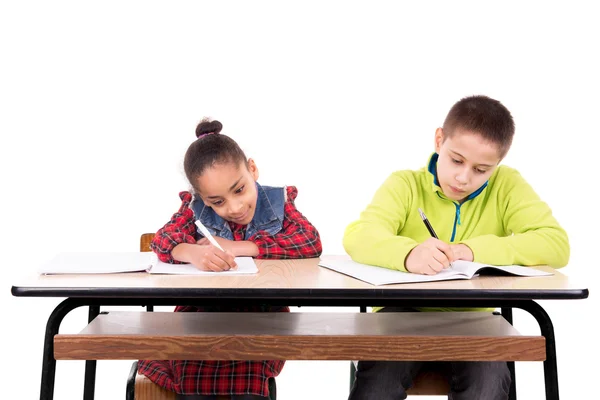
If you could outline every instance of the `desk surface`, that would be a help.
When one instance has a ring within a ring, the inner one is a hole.
[[[154,275],[142,272],[135,273],[84,275],[37,275],[12,286],[13,296],[36,297],[108,298],[141,298],[156,299],[165,298],[194,299],[249,300],[288,301],[296,299],[325,300],[433,300],[451,299],[456,300],[519,300],[552,299],[583,299],[588,297],[587,286],[574,284],[563,274],[548,267],[535,267],[554,272],[553,276],[537,277],[486,276],[476,277],[470,280],[460,280],[375,286],[328,269],[318,266],[319,258],[299,260],[256,260],[260,273],[253,275],[202,276]]]

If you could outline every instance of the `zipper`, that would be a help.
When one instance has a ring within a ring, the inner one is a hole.
[[[455,206],[455,217],[453,226],[453,230],[450,242],[454,242],[455,237],[456,233],[457,224],[461,226],[461,220],[460,211],[462,204],[453,203]]]

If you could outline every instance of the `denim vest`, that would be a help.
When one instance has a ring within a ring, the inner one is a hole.
[[[255,212],[253,218],[246,228],[244,240],[247,240],[259,231],[265,231],[271,235],[274,235],[282,229],[284,217],[284,209],[285,199],[284,192],[285,188],[277,187],[262,186],[256,182],[257,194],[257,200]],[[227,221],[217,215],[211,207],[207,207],[201,199],[195,195],[190,205],[195,215],[195,219],[199,219],[202,223],[212,235],[226,239],[233,240],[233,234]]]

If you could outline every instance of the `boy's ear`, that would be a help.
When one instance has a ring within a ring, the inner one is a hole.
[[[434,141],[435,147],[435,152],[439,154],[442,145],[444,141],[444,133],[442,128],[438,127],[435,132],[435,137]]]
[[[248,167],[248,170],[251,174],[254,180],[257,181],[259,176],[259,172],[257,167],[256,164],[252,158],[249,158],[247,163]]]

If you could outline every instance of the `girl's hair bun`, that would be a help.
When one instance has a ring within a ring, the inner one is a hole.
[[[223,124],[216,120],[211,120],[205,117],[196,127],[196,137],[199,138],[211,134],[219,134],[223,127]]]

